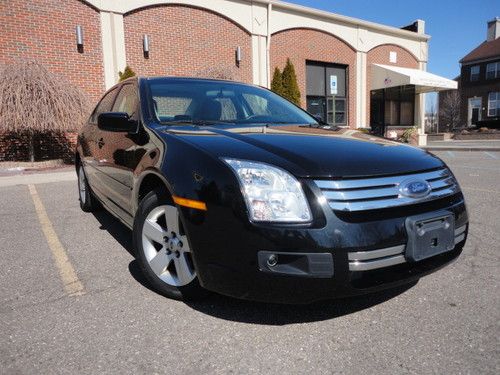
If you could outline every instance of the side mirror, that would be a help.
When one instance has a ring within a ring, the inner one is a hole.
[[[101,113],[98,117],[98,128],[105,131],[116,132],[135,132],[137,129],[137,121],[132,120],[128,114],[124,112],[107,112]]]

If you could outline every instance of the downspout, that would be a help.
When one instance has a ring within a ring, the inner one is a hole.
[[[266,59],[267,81],[267,88],[270,88],[271,84],[271,70],[270,72],[271,66],[270,56],[271,38],[271,28],[270,24],[271,20],[272,4],[271,2],[268,3],[267,16],[267,28],[266,49]]]

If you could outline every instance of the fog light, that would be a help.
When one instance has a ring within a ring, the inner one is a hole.
[[[276,255],[272,254],[272,256],[271,254],[267,260],[267,264],[269,267],[273,267],[277,265],[278,261],[278,259]]]

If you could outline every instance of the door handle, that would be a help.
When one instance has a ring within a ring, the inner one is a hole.
[[[105,144],[104,140],[103,139],[102,137],[100,140],[99,138],[98,144],[97,142],[99,148],[101,149]]]

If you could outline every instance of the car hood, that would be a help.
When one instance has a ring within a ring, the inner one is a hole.
[[[259,161],[278,166],[287,170],[299,177],[338,178],[345,178],[403,174],[437,168],[444,165],[441,161],[427,152],[414,147],[351,131],[336,131],[296,126],[254,127],[234,127],[222,126],[199,127],[195,126],[169,127],[163,130],[164,135],[171,134],[216,157]]]

